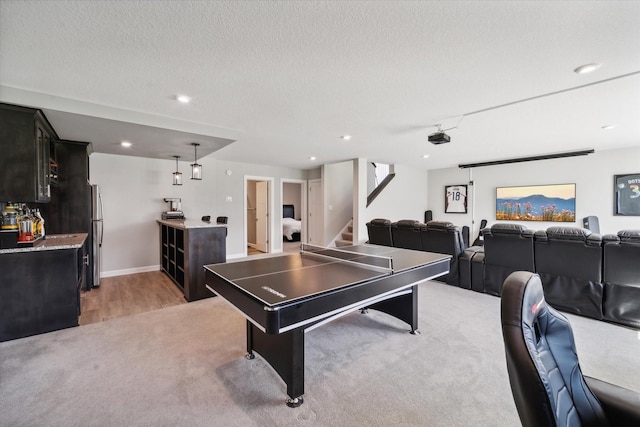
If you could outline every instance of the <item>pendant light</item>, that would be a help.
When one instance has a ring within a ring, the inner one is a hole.
[[[179,172],[178,165],[178,160],[181,156],[173,156],[176,160],[176,170],[173,174],[173,185],[182,185],[182,174],[183,173]]]
[[[192,170],[191,180],[201,180],[202,178],[202,165],[198,164],[197,161],[197,147],[201,144],[197,143],[192,143],[190,144],[194,146],[195,155],[194,153],[194,162],[195,163],[191,164]]]

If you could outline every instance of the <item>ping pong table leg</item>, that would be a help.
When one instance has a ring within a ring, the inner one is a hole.
[[[257,351],[274,369],[287,385],[287,393],[289,398],[286,402],[288,407],[298,407],[303,403],[304,385],[304,328],[298,328],[279,334],[266,334],[254,326],[251,322],[247,321],[247,358],[251,359],[255,357],[253,351]]]
[[[400,295],[368,306],[368,308],[383,312],[399,319],[405,322],[411,326],[411,334],[418,334],[418,289],[417,285],[411,286],[411,293]]]

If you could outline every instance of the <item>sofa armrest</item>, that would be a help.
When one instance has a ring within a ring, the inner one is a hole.
[[[584,376],[586,382],[590,389],[600,402],[610,425],[621,426],[640,426],[640,393],[609,383],[590,377]]]

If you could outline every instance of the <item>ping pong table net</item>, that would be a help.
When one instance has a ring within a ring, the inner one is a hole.
[[[393,257],[369,254],[343,249],[323,247],[302,243],[300,251],[301,255],[308,255],[327,258],[339,263],[339,261],[357,264],[362,267],[393,273]]]

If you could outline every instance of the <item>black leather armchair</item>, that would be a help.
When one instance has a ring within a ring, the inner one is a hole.
[[[602,310],[603,297],[602,268],[603,261],[602,242],[602,237],[586,229],[574,227],[550,227],[546,231],[542,230],[535,233],[535,270],[540,276],[548,303],[561,310],[601,320],[603,315]]]
[[[393,246],[393,243],[391,229],[391,221],[387,219],[376,218],[372,220],[366,224],[369,238],[368,242],[372,244],[382,245],[387,246]]]
[[[640,394],[621,387],[582,375],[579,364],[572,329],[567,319],[545,302],[542,284],[538,275],[533,273],[518,271],[510,275],[504,284],[501,302],[501,318],[507,368],[513,397],[523,427],[561,426],[640,426]]]
[[[607,235],[603,237],[604,243],[604,292],[603,313],[604,319],[640,329],[640,230],[624,230],[615,235]]]
[[[484,239],[484,258],[483,289],[485,293],[499,296],[505,279],[512,272],[519,270],[535,272],[533,231],[517,224],[498,223],[482,231]]]
[[[396,247],[409,249],[422,250],[421,235],[421,223],[415,220],[401,220],[392,224],[392,237],[394,246]]]
[[[449,222],[431,221],[422,227],[421,232],[422,250],[432,252],[448,254],[452,256],[450,263],[449,274],[436,280],[446,281],[449,284],[458,286],[459,282],[458,268],[459,256],[465,248],[460,228]]]

